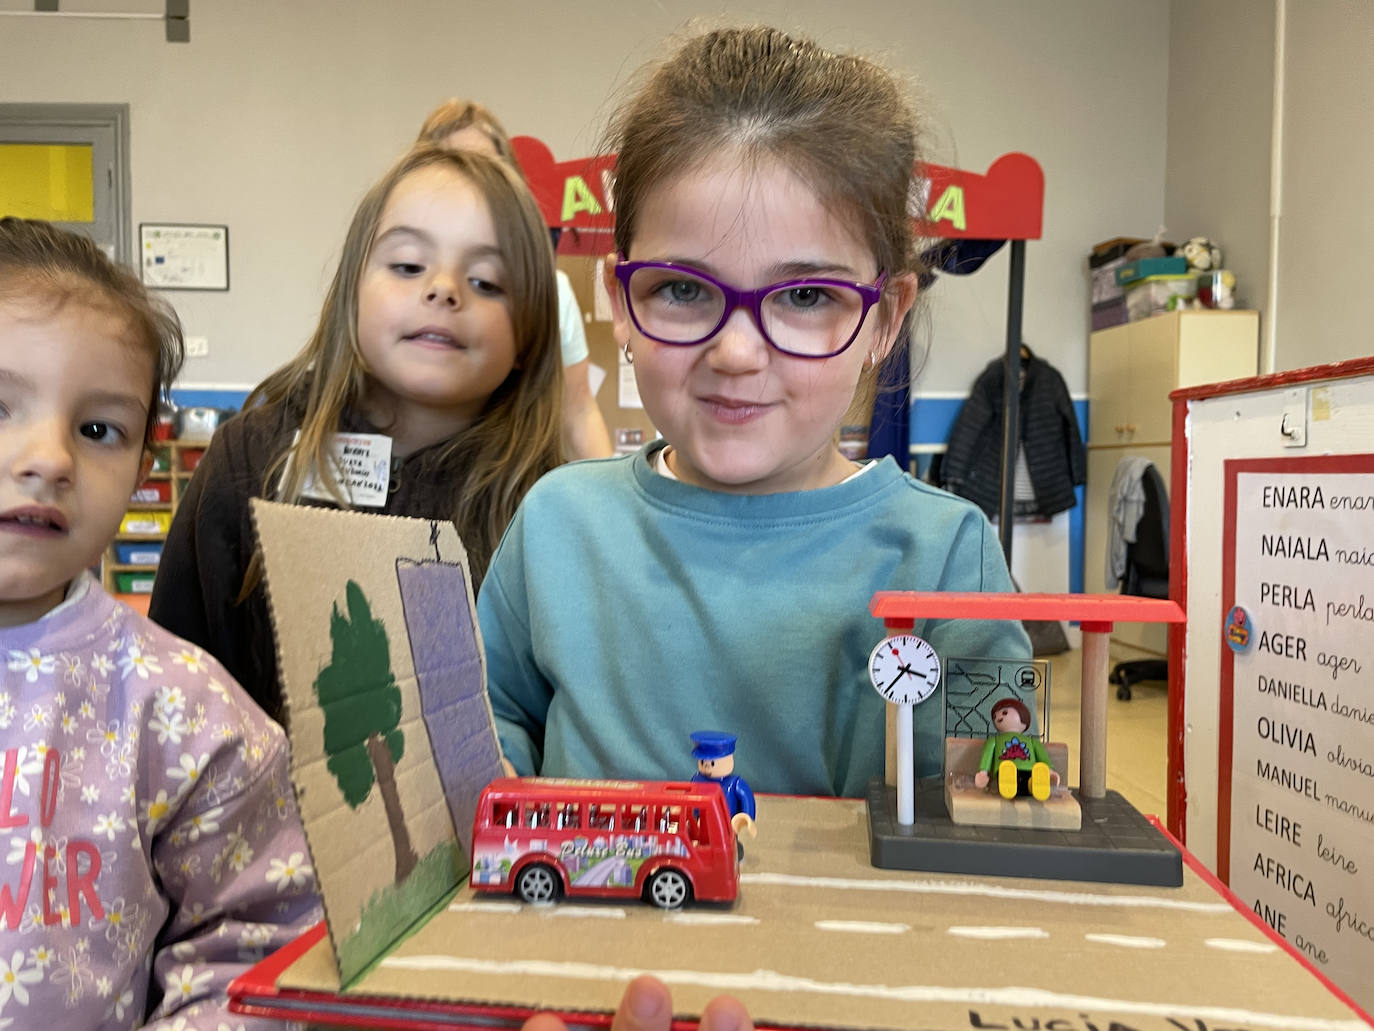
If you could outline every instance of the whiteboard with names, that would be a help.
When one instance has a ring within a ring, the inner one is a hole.
[[[1222,601],[1228,625],[1215,630],[1232,640],[1222,657],[1218,811],[1218,872],[1240,899],[1323,973],[1367,1009],[1374,1005],[1374,790],[1374,454],[1226,461]],[[1244,630],[1237,630],[1232,605],[1242,607]]]

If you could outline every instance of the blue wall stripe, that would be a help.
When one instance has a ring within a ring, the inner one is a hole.
[[[911,444],[916,445],[942,445],[946,443],[955,420],[964,402],[964,398],[924,397],[913,398],[911,409]],[[180,406],[199,406],[238,409],[247,397],[248,390],[237,388],[174,388],[171,393],[175,403]],[[1069,589],[1074,592],[1083,591],[1083,517],[1084,491],[1080,486],[1076,491],[1078,504],[1069,514]],[[1088,400],[1075,400],[1073,404],[1083,439],[1087,438]],[[917,455],[918,470],[923,474],[929,463],[929,455]]]

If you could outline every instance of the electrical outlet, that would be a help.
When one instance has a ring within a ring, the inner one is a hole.
[[[203,358],[209,356],[209,342],[207,337],[201,336],[189,336],[185,338],[185,353],[188,358]]]

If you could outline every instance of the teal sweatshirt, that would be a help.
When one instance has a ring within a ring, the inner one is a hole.
[[[695,771],[688,734],[702,728],[737,733],[736,771],[758,792],[856,796],[884,769],[885,704],[868,680],[868,655],[886,631],[867,611],[875,590],[1011,591],[1012,585],[992,527],[975,505],[910,478],[889,458],[844,483],[813,491],[733,496],[665,478],[650,463],[659,440],[633,456],[570,464],[545,475],[527,494],[490,566],[477,601],[490,695],[503,750],[519,773],[551,776],[686,779]],[[944,659],[955,657],[1029,658],[1030,644],[1018,621],[919,620],[915,629]],[[918,775],[939,773],[943,738],[939,694],[915,709]]]

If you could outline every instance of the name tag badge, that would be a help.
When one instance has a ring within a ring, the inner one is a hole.
[[[392,444],[392,438],[382,434],[336,433],[331,438],[330,453],[334,471],[342,491],[354,507],[384,508],[388,498]],[[325,501],[335,500],[328,490],[319,480],[316,470],[312,469],[302,489],[302,496]]]

